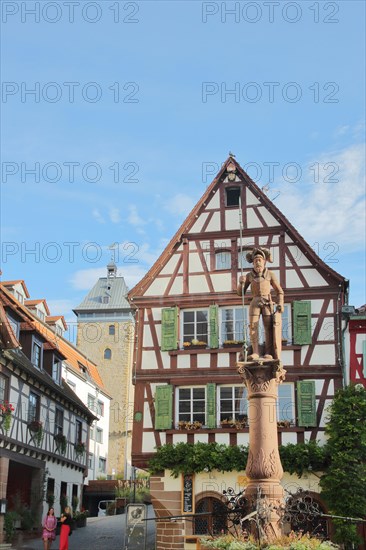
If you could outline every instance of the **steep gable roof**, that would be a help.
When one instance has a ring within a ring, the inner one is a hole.
[[[4,304],[14,308],[23,318],[22,330],[35,330],[39,333],[66,358],[66,362],[78,373],[81,371],[79,363],[85,366],[91,378],[97,386],[105,393],[104,385],[96,364],[90,360],[74,346],[60,335],[56,335],[54,331],[44,323],[25,306],[22,304],[0,283],[0,288],[2,292]]]
[[[206,204],[220,188],[220,186],[228,175],[228,170],[234,169],[241,180],[232,183],[233,187],[241,185],[245,185],[277,221],[296,244],[306,250],[307,255],[314,263],[316,267],[339,283],[345,283],[346,281],[342,276],[328,266],[324,261],[319,258],[315,252],[289,221],[249,176],[240,165],[233,156],[230,155],[223,164],[220,170],[197,203],[172,238],[162,253],[150,269],[137,285],[131,289],[127,296],[132,302],[135,297],[142,296],[151,283],[161,270],[169,259],[173,252],[175,247],[181,243],[183,237],[193,226]],[[239,219],[238,224],[237,230],[239,230]]]
[[[11,287],[9,288],[13,287],[17,284],[21,284],[22,286],[26,297],[29,298],[30,296],[30,295],[27,288],[25,283],[24,280],[12,280],[10,281],[3,281],[2,283],[6,288]]]

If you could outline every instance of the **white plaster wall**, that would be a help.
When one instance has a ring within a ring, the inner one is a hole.
[[[326,365],[330,364],[331,365],[335,363],[335,349],[333,344],[328,344],[330,345],[324,344],[326,345],[321,345],[315,346],[310,362],[311,365],[318,365],[316,364],[322,365],[322,364]]]
[[[180,368],[190,368],[190,358],[189,354],[183,354],[185,355],[180,355],[178,356],[177,367]]]
[[[83,473],[66,466],[61,466],[50,460],[46,460],[46,468],[48,471],[47,477],[53,478],[55,481],[55,498],[54,507],[56,516],[60,516],[61,512],[59,500],[60,500],[61,482],[67,482],[67,492],[68,502],[71,507],[72,499],[72,484],[78,485],[78,495],[80,498],[81,488],[83,484]],[[48,510],[48,505],[45,501],[43,504],[43,518]],[[79,509],[81,503],[79,501]]]
[[[208,434],[199,433],[195,433],[194,436],[194,443],[202,442],[203,443],[208,443]]]
[[[209,368],[210,366],[210,356],[205,354],[197,354],[197,367],[200,368]]]
[[[180,256],[181,255],[175,254],[167,261],[167,262],[160,272],[160,274],[164,275],[165,274],[171,274],[173,273],[175,268],[176,268],[177,263]]]
[[[291,269],[287,269],[286,272],[286,287],[289,288],[302,288],[303,284],[295,270]]]
[[[182,442],[186,443],[187,441],[187,434],[173,434],[173,444],[180,443],[178,442]]]
[[[240,225],[239,216],[239,209],[231,209],[229,210],[225,210],[225,219],[226,229],[228,230],[232,230],[239,229]]]
[[[229,367],[229,354],[227,353],[219,353],[218,356],[218,367],[221,368]]]
[[[243,446],[249,445],[249,433],[242,432],[237,434],[237,444],[240,445],[245,445]]]
[[[225,274],[215,273],[211,273],[211,278],[215,292],[218,292],[231,291],[231,274],[229,273]]]
[[[220,217],[219,212],[214,212],[213,216],[206,229],[206,232],[216,231],[220,230]]]
[[[321,341],[327,341],[334,340],[335,338],[335,330],[334,319],[332,318],[325,318],[322,323],[321,326],[319,333],[318,340]]]
[[[259,211],[266,223],[270,226],[277,226],[281,225],[279,223],[271,213],[264,207],[259,207]]]
[[[206,208],[209,209],[215,209],[220,207],[219,193],[214,193],[210,199],[208,200]]]
[[[247,220],[248,228],[258,228],[263,227],[263,225],[261,221],[259,219],[257,215],[253,209],[249,208],[248,210],[247,208]]]
[[[148,325],[144,325],[143,330],[143,346],[146,347],[150,347],[154,345],[153,342],[153,340],[151,334],[150,326]],[[156,328],[158,328],[157,325]],[[160,324],[159,327],[160,329]]]
[[[143,432],[142,441],[142,451],[143,453],[147,453],[154,452],[156,444],[154,434],[153,432]]]
[[[144,402],[143,406],[144,422],[144,428],[153,428],[153,426],[150,409],[149,404],[150,403]]]
[[[256,205],[260,204],[258,199],[257,198],[252,192],[247,189],[246,194],[246,201],[247,205]]]
[[[288,247],[296,263],[299,267],[310,266],[311,264],[310,260],[306,257],[304,253],[300,250],[298,246],[294,245],[289,245]]]
[[[156,360],[155,352],[153,351],[142,351],[142,370],[149,369],[156,369],[158,368]]]
[[[230,248],[231,246],[231,240],[229,239],[220,239],[214,241],[214,247],[215,249],[226,248]]]
[[[189,278],[189,289],[190,293],[197,294],[199,294],[203,292],[209,292],[209,288],[206,279],[204,275],[191,275]]]
[[[320,274],[316,269],[307,269],[302,271],[303,274],[307,282],[310,286],[327,286],[327,282]]]
[[[201,260],[198,254],[199,253],[191,253],[189,256],[189,271],[192,272],[203,272],[203,268]]]
[[[160,279],[151,280],[151,281],[148,288],[145,292],[145,295],[148,296],[160,295],[164,294],[167,285],[168,279],[162,279],[158,278]]]
[[[189,232],[190,233],[197,233],[201,232],[201,230],[208,216],[208,213],[204,212],[200,214],[200,215],[193,225]]]
[[[169,294],[170,296],[175,295],[179,295],[183,293],[183,277],[181,276],[177,277],[176,277],[170,290]]]

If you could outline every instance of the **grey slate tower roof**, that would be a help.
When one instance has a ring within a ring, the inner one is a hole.
[[[78,307],[73,310],[76,315],[83,312],[90,312],[94,311],[98,312],[116,310],[130,310],[131,308],[127,299],[128,288],[123,277],[116,277],[116,269],[112,271],[110,263],[107,267],[108,271],[108,276],[99,278],[99,279]]]

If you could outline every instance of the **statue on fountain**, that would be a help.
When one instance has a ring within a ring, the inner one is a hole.
[[[261,355],[265,360],[280,359],[281,350],[282,330],[281,314],[284,306],[284,293],[274,273],[265,267],[267,262],[273,263],[272,257],[270,251],[265,248],[258,247],[253,249],[246,254],[247,261],[253,264],[253,269],[248,273],[240,277],[237,289],[237,295],[242,296],[246,291],[250,285],[252,298],[249,308],[249,328],[252,351],[247,360],[254,361],[258,360]],[[263,356],[260,354],[259,345],[259,321],[261,314],[263,322],[265,334],[265,348]],[[276,304],[272,303],[271,288],[272,286],[276,293]]]

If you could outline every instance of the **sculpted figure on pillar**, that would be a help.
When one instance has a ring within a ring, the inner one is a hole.
[[[259,343],[259,324],[260,316],[262,315],[265,337],[265,346],[264,359],[280,359],[281,345],[281,315],[284,305],[284,293],[274,273],[266,267],[267,262],[273,262],[269,249],[259,247],[253,249],[246,254],[247,261],[253,264],[253,269],[248,273],[240,277],[236,293],[240,296],[245,293],[250,285],[252,297],[249,309],[249,327],[252,352],[247,360],[256,360],[260,358]],[[271,294],[271,286],[274,290],[276,295],[274,304]]]

